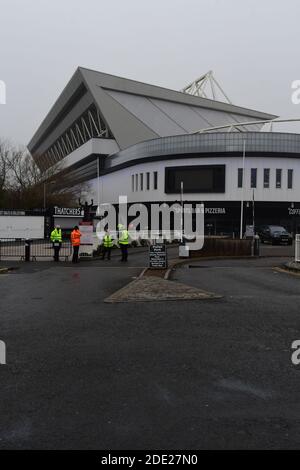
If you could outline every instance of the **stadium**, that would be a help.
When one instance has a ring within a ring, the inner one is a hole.
[[[255,206],[255,224],[281,224],[294,233],[300,230],[300,188],[297,182],[300,176],[300,134],[272,131],[272,123],[277,121],[277,116],[263,112],[245,108],[199,95],[199,87],[208,76],[204,76],[180,92],[79,67],[28,144],[28,148],[40,169],[46,174],[48,169],[55,168],[63,175],[65,184],[75,186],[84,182],[88,185],[87,200],[93,201],[95,213],[98,205],[109,203],[117,205],[120,195],[127,195],[129,205],[136,202],[145,204],[182,202],[195,204],[205,203],[205,231],[209,234],[240,234],[241,203],[243,207],[243,230],[253,222],[253,215]]]

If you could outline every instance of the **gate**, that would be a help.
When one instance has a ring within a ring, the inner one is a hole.
[[[28,261],[35,261],[40,258],[46,258],[53,259],[53,250],[52,241],[45,239],[34,239],[30,240],[18,239],[0,239],[0,259],[12,259]],[[59,256],[66,261],[68,260],[72,253],[72,248],[71,244],[69,240],[63,240],[62,242]]]

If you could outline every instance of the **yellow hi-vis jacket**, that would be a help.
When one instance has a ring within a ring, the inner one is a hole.
[[[129,234],[127,230],[125,229],[121,231],[119,235],[119,244],[128,245],[129,243]]]
[[[57,229],[55,228],[51,233],[51,234],[50,238],[52,242],[58,241],[56,242],[62,242],[62,233],[61,229]]]
[[[113,243],[111,235],[107,234],[105,234],[103,238],[103,243],[104,247],[109,248],[111,248],[113,245]]]

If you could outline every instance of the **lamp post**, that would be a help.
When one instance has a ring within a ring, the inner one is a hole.
[[[245,166],[246,142],[244,139],[243,144],[243,156],[242,175],[242,186],[241,201],[241,205],[240,224],[240,239],[244,238],[243,237],[243,225],[244,205],[244,191],[245,171]]]
[[[252,218],[253,232],[253,236],[255,236],[255,193],[253,188],[252,201]]]
[[[291,210],[289,210],[289,214],[291,215],[291,221],[290,226],[292,230],[292,235],[294,238],[294,236],[297,232],[297,224],[296,219],[293,213],[293,208],[294,210],[295,206],[294,202],[291,202],[290,206]]]
[[[252,256],[254,256],[255,252],[255,242],[256,238],[255,227],[255,195],[254,190],[253,188],[252,201],[252,223],[253,227],[252,244]]]
[[[184,214],[183,200],[183,196],[184,188],[183,181],[181,181],[181,185],[180,186],[181,190],[180,194],[181,208],[181,242],[182,244],[184,239],[183,235],[184,219],[183,220]]]

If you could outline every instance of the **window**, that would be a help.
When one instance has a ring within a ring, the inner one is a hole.
[[[292,189],[293,187],[293,169],[288,169],[288,179],[287,183],[288,189]]]
[[[270,169],[264,169],[264,188],[269,188],[270,186]]]
[[[276,188],[281,188],[282,180],[282,170],[280,169],[276,169]]]
[[[140,176],[140,190],[143,191],[143,173],[141,173]]]
[[[251,188],[256,188],[257,186],[257,170],[256,168],[252,168],[251,171]]]
[[[135,177],[135,183],[136,191],[138,191],[138,174],[136,174]]]
[[[243,168],[238,168],[238,188],[242,188],[243,186]]]
[[[133,176],[132,174],[132,192],[134,192],[135,188],[134,174]]]
[[[148,171],[146,174],[146,189],[149,190],[150,190],[150,174]]]
[[[154,190],[157,190],[158,184],[158,173],[156,170],[153,174],[154,178],[154,184],[153,182]]]

